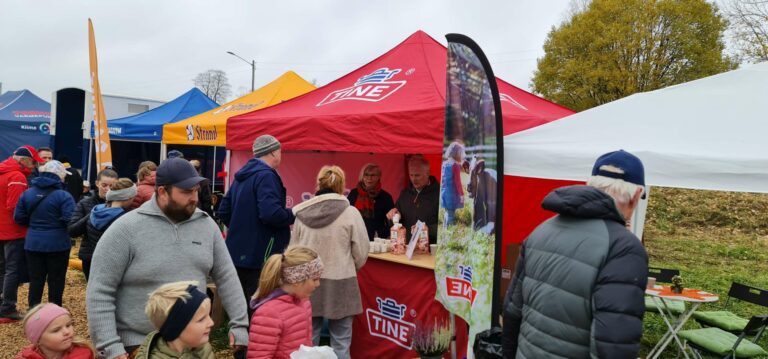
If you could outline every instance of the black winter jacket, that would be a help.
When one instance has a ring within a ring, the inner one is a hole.
[[[104,204],[99,204],[92,209],[86,224],[87,231],[87,235],[83,237],[78,254],[78,258],[85,260],[91,260],[97,244],[104,233],[112,223],[126,213],[122,208],[109,208]]]
[[[407,231],[407,238],[411,239],[411,226],[415,225],[418,219],[428,225],[429,239],[431,244],[437,243],[437,234],[439,203],[439,196],[440,186],[435,177],[431,176],[429,178],[430,183],[418,192],[411,184],[406,188],[401,191],[395,206],[401,214],[401,220]]]
[[[504,304],[503,340],[504,358],[533,358],[556,357],[579,358],[638,358],[644,312],[644,294],[647,278],[648,257],[639,239],[625,227],[625,221],[609,195],[595,188],[587,186],[570,186],[554,190],[544,199],[542,207],[559,214],[537,227],[525,241],[516,264],[516,272],[507,292]]]
[[[86,225],[90,213],[94,206],[105,203],[105,199],[100,197],[97,190],[91,190],[92,194],[90,196],[82,198],[77,204],[74,212],[67,228],[70,237],[74,238],[86,235],[87,230]]]

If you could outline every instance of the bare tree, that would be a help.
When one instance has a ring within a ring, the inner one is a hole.
[[[768,0],[730,0],[726,6],[726,12],[731,26],[730,31],[732,39],[738,50],[741,57],[748,61],[759,62],[768,60]]]
[[[220,104],[224,103],[231,94],[231,87],[225,72],[221,70],[210,69],[205,72],[198,74],[193,80],[194,85],[206,94],[210,98]]]

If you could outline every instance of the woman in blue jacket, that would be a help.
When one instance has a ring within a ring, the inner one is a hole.
[[[46,280],[48,284],[48,302],[57,304],[61,306],[71,245],[71,240],[66,230],[76,204],[71,194],[64,189],[64,178],[69,173],[61,162],[53,160],[48,162],[39,168],[40,176],[33,179],[30,188],[24,192],[17,204],[14,214],[14,221],[19,224],[29,226],[24,245],[30,275],[29,302],[29,309],[41,302]]]

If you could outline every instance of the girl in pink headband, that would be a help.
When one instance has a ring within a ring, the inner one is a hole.
[[[307,247],[290,247],[282,254],[275,254],[268,258],[261,272],[259,286],[249,305],[254,312],[251,321],[247,359],[289,359],[291,353],[299,349],[301,345],[312,346],[312,312],[309,298],[320,283],[323,265],[316,252]]]
[[[28,311],[23,321],[24,332],[31,345],[24,347],[15,359],[94,359],[94,352],[90,344],[75,336],[72,318],[67,310],[55,304],[47,303],[39,305]]]

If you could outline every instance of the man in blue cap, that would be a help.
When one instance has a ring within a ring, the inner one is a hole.
[[[157,169],[155,195],[139,207],[116,220],[102,236],[93,255],[91,275],[86,296],[90,333],[97,350],[107,358],[125,358],[138,347],[154,328],[143,312],[149,294],[165,283],[191,280],[206,284],[208,274],[213,278],[223,305],[230,318],[230,342],[235,352],[240,352],[248,343],[248,321],[245,302],[235,269],[219,228],[211,218],[197,207],[199,185],[205,178],[200,176],[189,162],[180,157],[164,160]]]
[[[642,333],[644,310],[644,294],[647,278],[648,256],[639,239],[627,229],[627,223],[644,193],[644,168],[640,159],[622,149],[599,156],[592,170],[592,176],[585,186],[569,186],[554,190],[543,200],[542,207],[558,214],[537,227],[524,242],[516,264],[515,276],[507,291],[503,307],[503,340],[504,358],[524,357],[528,358],[553,357],[586,358],[638,358]]]

